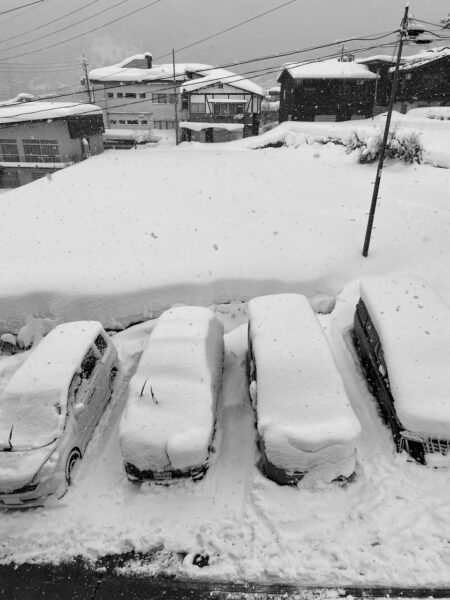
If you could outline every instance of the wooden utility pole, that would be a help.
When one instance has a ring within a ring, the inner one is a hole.
[[[399,30],[400,36],[396,63],[388,110],[386,120],[384,132],[375,181],[366,232],[362,254],[367,258],[369,248],[375,212],[384,161],[385,153],[394,103],[397,89],[399,68],[400,64],[404,40],[407,35],[408,17],[409,6],[406,5],[402,22]]]
[[[96,103],[95,102],[94,91],[92,87],[91,89],[90,81],[88,75],[88,64],[84,52],[83,54],[82,61],[82,65],[84,73],[84,78],[86,89],[88,96],[88,102],[92,104]]]
[[[180,144],[179,143],[179,136],[178,115],[177,86],[176,81],[175,58],[175,52],[173,48],[172,52],[173,72],[174,97],[174,101],[175,121],[175,137],[176,145]]]

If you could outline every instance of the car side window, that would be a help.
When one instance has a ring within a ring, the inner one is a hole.
[[[95,356],[94,351],[91,347],[86,355],[81,364],[81,373],[83,378],[88,379],[92,376],[92,374],[96,366],[97,360]]]
[[[72,378],[68,391],[68,402],[70,407],[74,406],[77,403],[82,380],[80,375],[77,371]]]
[[[95,345],[101,357],[104,354],[107,348],[107,342],[103,336],[99,334],[95,341]]]

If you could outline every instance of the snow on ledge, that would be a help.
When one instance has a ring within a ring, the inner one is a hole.
[[[223,129],[229,131],[243,130],[244,124],[228,123],[221,123],[213,122],[215,123],[207,122],[188,122],[184,121],[180,123],[180,127],[191,130],[196,131],[201,131],[207,129]]]

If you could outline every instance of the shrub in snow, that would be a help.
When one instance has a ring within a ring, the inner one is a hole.
[[[19,330],[17,340],[20,347],[24,349],[28,349],[35,345],[57,325],[58,321],[47,318],[43,318],[28,316],[26,320],[26,324]]]
[[[420,133],[414,130],[408,130],[395,128],[388,134],[385,156],[392,159],[399,159],[411,163],[416,162],[420,163],[422,159],[423,149]],[[381,131],[369,136],[354,131],[347,140],[346,145],[348,153],[359,149],[359,163],[369,163],[378,160],[381,151],[383,135]]]

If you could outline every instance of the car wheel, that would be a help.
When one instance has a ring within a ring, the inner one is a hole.
[[[68,486],[71,484],[71,475],[76,464],[81,458],[81,452],[76,448],[71,451],[71,452],[67,460],[65,472],[65,475]]]

